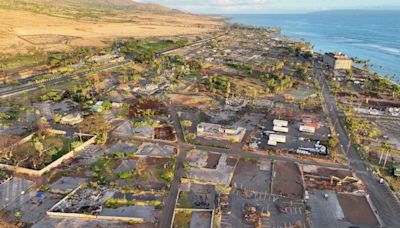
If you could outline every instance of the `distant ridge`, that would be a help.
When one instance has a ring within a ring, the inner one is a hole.
[[[364,9],[366,10],[360,9],[344,9],[340,10],[332,10],[318,11],[307,13],[308,14],[322,14],[327,15],[340,14],[345,15],[364,14],[379,14],[383,12],[390,13],[400,13],[400,10],[384,10],[380,9],[374,10],[370,10]]]
[[[78,47],[105,47],[115,40],[130,37],[169,37],[185,35],[195,35],[217,31],[225,24],[218,17],[210,17],[183,12],[165,7],[157,4],[144,3],[128,0],[0,0],[0,53],[14,54],[31,52],[36,49],[42,52],[52,52],[72,50]]]
[[[62,4],[70,3],[71,4],[83,4],[89,6],[99,6],[99,5],[115,7],[126,7],[129,9],[134,9],[146,11],[170,11],[172,10],[162,5],[151,3],[142,3],[130,0],[62,0]],[[50,2],[54,4],[58,4],[61,2],[58,0],[35,0],[37,1]]]
[[[111,11],[145,12],[160,13],[172,13],[176,12],[183,13],[179,11],[158,4],[150,3],[143,3],[130,0],[0,0],[0,7],[8,9],[18,9],[32,11],[37,13],[50,14],[65,15],[70,16],[74,14],[74,10],[81,12],[85,10],[92,10],[95,12],[101,11],[102,12],[112,14],[116,13]]]

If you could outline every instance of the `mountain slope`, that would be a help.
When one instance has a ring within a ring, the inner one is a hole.
[[[0,8],[8,10],[21,10],[28,11],[40,14],[77,19],[84,19],[88,20],[93,19],[97,20],[101,19],[105,20],[109,17],[121,17],[128,13],[141,13],[148,12],[160,14],[166,14],[177,13],[177,11],[157,4],[135,2],[130,0],[52,0],[0,0]]]
[[[127,0],[10,0],[0,0],[0,52],[13,54],[26,52],[33,49],[44,51],[56,51],[69,50],[81,46],[104,46],[109,41],[122,38],[131,37],[170,36],[193,34],[192,35],[215,31],[220,28],[222,22],[214,18],[201,16],[185,13],[154,4],[147,4],[139,3]]]

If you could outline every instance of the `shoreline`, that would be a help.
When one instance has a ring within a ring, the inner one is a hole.
[[[300,41],[303,39],[314,46],[314,50],[319,52],[340,51],[345,53],[354,60],[361,60],[368,63],[370,72],[379,74],[396,84],[400,84],[400,72],[397,67],[396,63],[399,59],[398,54],[388,53],[378,49],[377,48],[383,45],[381,40],[384,39],[379,36],[375,39],[370,40],[366,37],[374,37],[383,32],[379,30],[376,32],[367,30],[363,33],[356,32],[347,34],[345,32],[354,28],[354,23],[350,25],[338,24],[338,34],[332,32],[334,29],[326,29],[321,26],[326,20],[330,19],[337,13],[346,15],[346,12],[338,11],[317,12],[300,14],[225,14],[231,24],[235,23],[262,28],[273,28],[278,27],[282,31],[281,36],[286,36],[293,41]],[[386,49],[392,49],[393,43],[397,35],[386,37],[384,41],[389,43],[384,45]],[[320,22],[316,21],[316,15],[324,19]],[[334,26],[333,22],[325,26]],[[385,26],[379,23],[374,26]],[[364,15],[365,11],[361,11],[360,15]],[[309,16],[303,20],[301,16]],[[374,10],[377,14],[383,12]],[[390,12],[400,12],[396,10]],[[245,18],[243,15],[249,15]],[[341,28],[346,25],[345,29]],[[370,17],[362,17],[365,19]],[[341,23],[340,19],[337,23]]]

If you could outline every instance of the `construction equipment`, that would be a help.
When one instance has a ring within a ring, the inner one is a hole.
[[[349,176],[344,177],[346,178],[341,179],[335,176],[332,176],[331,179],[331,185],[333,185],[333,181],[336,180],[337,182],[336,186],[342,186],[345,182],[349,180],[358,185],[362,185],[362,181],[355,177]]]

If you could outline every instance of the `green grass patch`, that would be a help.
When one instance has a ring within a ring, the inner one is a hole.
[[[190,226],[191,219],[192,215],[192,212],[188,210],[183,210],[181,211],[176,211],[173,223],[173,227],[176,228],[189,228]]]
[[[47,60],[47,57],[43,54],[39,53],[35,53],[33,54],[24,54],[8,55],[4,55],[0,56],[0,69],[6,70],[7,69],[23,66],[27,65],[38,64]]]
[[[137,200],[131,200],[115,198],[111,198],[106,201],[105,206],[109,208],[116,208],[128,206],[153,206],[157,209],[161,209],[162,205],[162,202],[158,200],[145,201]]]

